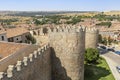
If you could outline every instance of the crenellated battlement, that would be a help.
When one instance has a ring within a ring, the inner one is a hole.
[[[43,36],[47,34],[51,34],[49,33],[53,32],[51,33],[55,32],[53,33],[60,32],[69,32],[67,33],[72,32],[76,32],[85,31],[86,29],[86,27],[82,26],[78,26],[72,25],[74,26],[68,25],[66,26],[64,25],[60,26],[55,26],[51,27],[41,28],[34,30],[31,31],[31,34],[36,35],[40,36],[39,35]]]
[[[42,28],[39,30],[43,30],[41,33],[41,31],[37,31],[42,34],[39,35],[45,36],[44,35],[48,34],[46,35],[50,35],[53,34],[51,35],[56,34],[60,34],[58,33],[63,34],[67,34],[76,33],[83,34],[83,36],[87,37],[85,38],[86,42],[85,40],[86,46],[90,45],[88,46],[94,48],[95,48],[97,44],[98,40],[96,39],[98,39],[98,35],[99,33],[98,29],[94,28],[88,28],[84,26],[69,25],[63,25],[61,26],[57,26],[47,27],[46,30],[46,34],[45,32],[44,34],[44,29]],[[90,38],[92,42],[90,44],[89,40]],[[89,47],[87,47],[85,47],[87,48]]]
[[[98,29],[94,28],[86,28],[86,33],[98,33]]]
[[[49,42],[45,42],[50,44],[45,45],[42,45],[42,44],[31,50],[33,48],[27,47],[29,48],[25,48],[7,57],[5,61],[0,62],[1,64],[5,63],[6,61],[7,65],[7,67],[2,69],[0,73],[0,80],[53,80],[51,79],[58,80],[84,80],[84,58],[85,48],[95,48],[97,47],[98,39],[98,35],[99,31],[97,29],[93,28],[87,28],[83,26],[68,25],[64,25],[60,26],[55,26],[43,28],[38,28],[40,29],[33,30],[33,34],[36,35],[38,42],[40,42],[40,39],[44,41],[47,41],[41,37],[46,36],[48,41]],[[6,66],[6,64],[3,65],[5,66],[1,65],[0,68]],[[35,47],[37,45],[30,45]],[[28,53],[24,52],[26,51],[30,51]]]
[[[35,30],[33,30],[33,34],[34,33],[37,35],[43,35],[43,36],[47,34],[59,32],[69,32],[67,33],[72,32],[76,32],[85,31],[87,33],[94,33],[95,34],[99,32],[96,28],[87,28],[84,26],[80,26],[72,25],[74,26],[70,25],[66,25],[68,26],[63,25],[61,26],[54,26],[50,28],[51,27],[42,28]],[[46,31],[45,32],[45,30],[46,30]]]
[[[72,27],[68,26],[64,26],[60,27],[62,26],[56,26],[58,27],[51,28],[47,28],[48,30],[48,34],[54,33],[58,33],[61,32],[65,33],[78,32],[85,32],[86,28],[84,27],[74,27],[76,26]]]
[[[41,58],[41,55],[46,53],[44,52],[47,51],[50,47],[48,43],[47,45],[45,45],[41,47],[40,47],[36,50],[31,53],[27,56],[23,57],[23,59],[15,62],[17,63],[13,65],[13,64],[8,66],[7,70],[4,72],[0,72],[0,80],[8,80],[9,79],[13,80],[12,77],[13,77],[18,73],[22,71],[24,70],[22,69],[29,67],[31,63],[31,66],[33,62],[36,61],[37,58]]]

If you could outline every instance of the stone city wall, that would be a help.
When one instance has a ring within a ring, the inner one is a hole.
[[[53,32],[49,30],[49,34],[51,50],[52,58],[52,80],[84,80],[84,60],[85,44],[85,32],[83,28],[77,29],[74,28],[76,27],[70,28],[72,27],[67,27],[63,29],[61,28],[56,28],[58,29],[54,28],[53,31]]]
[[[98,40],[99,31],[97,29],[93,28],[86,28],[85,31],[86,29],[85,34],[85,48],[97,48]],[[49,30],[53,32],[54,32],[54,28],[50,29],[52,28],[46,27],[48,28],[42,28],[35,30],[33,30],[33,34],[34,33],[39,36],[46,36],[48,33],[48,35],[52,33],[49,33]],[[62,29],[63,31],[66,27],[68,30],[72,30],[74,28],[80,28],[80,26],[76,26],[75,25],[71,26],[59,26],[55,27],[54,25],[53,27],[57,28],[57,32],[58,30],[58,28],[56,27],[58,27]]]
[[[98,40],[99,31],[96,29],[92,28],[88,28],[86,29],[85,42],[85,48],[97,48]]]
[[[9,65],[6,71],[2,72],[0,72],[0,80],[51,80],[51,65],[50,50],[49,45],[45,45],[44,47],[40,48],[37,49],[39,50],[35,50],[32,54],[31,52],[28,56],[24,56],[23,59],[23,60],[16,61],[16,64],[12,65]]]

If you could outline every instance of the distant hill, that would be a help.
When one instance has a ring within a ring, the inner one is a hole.
[[[120,11],[117,11],[113,10],[115,11],[109,11],[103,13],[106,15],[120,15]]]
[[[18,16],[34,16],[39,15],[37,16],[44,15],[49,15],[58,14],[71,13],[93,13],[97,11],[34,11],[36,12],[32,11],[0,11],[0,15],[5,15]]]

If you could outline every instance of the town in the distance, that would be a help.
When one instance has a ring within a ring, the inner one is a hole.
[[[0,11],[0,80],[120,80],[120,11]]]

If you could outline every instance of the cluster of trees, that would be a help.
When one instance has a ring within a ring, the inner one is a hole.
[[[61,19],[65,19],[66,20],[66,24],[75,24],[84,20],[81,20],[81,18],[85,18],[88,16],[82,17],[84,16],[73,16],[75,17],[70,16],[56,15],[46,15],[48,16],[44,16],[34,17],[33,22],[34,20],[34,24],[39,25],[47,24],[51,23],[56,24],[60,24],[61,22],[60,21]],[[38,20],[41,19],[43,20]]]
[[[100,21],[113,21],[115,19],[119,21],[120,21],[120,15],[105,15],[104,12],[102,12],[93,16],[89,16],[89,15],[87,16],[83,15],[78,17],[85,18],[92,18],[90,19],[94,18]]]
[[[41,21],[38,19],[33,19],[34,23],[34,24],[38,25],[42,25],[47,23],[46,22],[45,20],[41,20]]]
[[[113,16],[102,14],[104,13],[99,13],[101,14],[97,14],[93,16],[87,16],[83,15],[75,16],[70,16],[56,15],[48,15],[40,16],[36,16],[32,17],[35,18],[33,20],[35,24],[40,25],[52,23],[56,24],[60,24],[60,20],[63,19],[65,19],[67,24],[75,24],[82,21],[81,19],[88,18],[92,18],[90,19],[94,18],[99,20],[100,21],[108,21],[106,22],[102,22],[98,24],[95,25],[106,26],[108,26],[108,29],[111,25],[111,22],[109,21],[113,21],[115,19],[120,20],[120,16],[114,16],[113,14]],[[41,19],[43,20],[38,20]]]
[[[107,26],[109,29],[112,24],[111,22],[102,22],[95,25],[102,26]]]
[[[59,22],[61,18],[61,16],[59,15],[56,15],[52,16],[45,16],[37,17],[33,19],[34,23],[34,24],[38,25],[49,24],[49,23],[60,24]]]
[[[102,13],[98,14],[92,17],[98,19],[100,21],[113,21],[114,19],[120,20],[119,17],[120,19],[120,16],[112,15],[114,16],[108,15],[103,14],[105,13]]]
[[[99,43],[103,43],[101,44],[107,45],[108,43],[110,46],[113,41],[113,39],[111,39],[110,35],[108,38],[104,37],[104,39],[99,33],[99,38],[98,36]]]
[[[80,20],[82,19],[78,16],[74,16],[76,17],[71,18],[71,20],[66,22],[68,24],[73,24],[73,25],[78,23],[84,20]]]
[[[0,23],[3,25],[9,25],[13,22],[17,22],[19,20],[16,18],[12,18],[14,19],[0,19]]]

